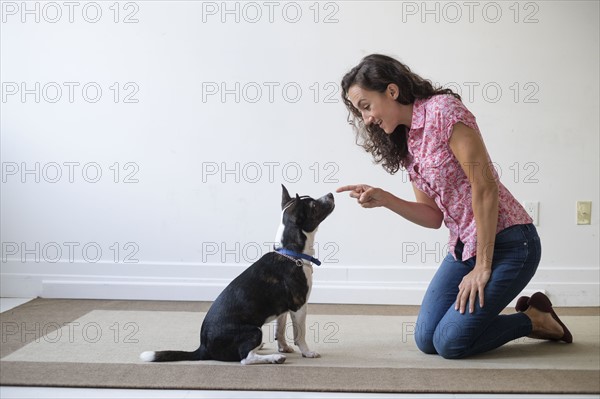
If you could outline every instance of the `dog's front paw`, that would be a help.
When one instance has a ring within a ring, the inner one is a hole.
[[[285,355],[274,354],[272,357],[271,363],[276,364],[281,364],[285,362],[286,361],[286,357]]]
[[[269,363],[276,364],[281,364],[285,362],[286,356],[281,354],[261,355],[251,352],[246,358],[241,360],[241,365],[265,364]]]
[[[278,351],[282,353],[293,353],[294,351],[294,350],[291,346],[287,345],[281,345],[278,347]]]
[[[302,352],[302,356],[308,358],[318,358],[322,356],[318,353],[313,351]]]

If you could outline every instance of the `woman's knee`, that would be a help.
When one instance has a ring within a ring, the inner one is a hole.
[[[433,339],[433,332],[425,330],[423,327],[423,325],[417,324],[415,335],[415,343],[419,350],[426,354],[437,354],[434,344]]]
[[[443,334],[440,330],[436,330],[433,339],[433,346],[439,355],[446,359],[461,359],[468,355],[469,345],[464,342],[464,337],[457,336],[452,334]]]
[[[453,347],[452,345],[448,345],[444,342],[435,342],[434,345],[435,349],[439,355],[446,359],[460,359],[466,357],[466,352],[465,348]]]
[[[454,337],[447,335],[424,331],[420,331],[417,329],[415,336],[415,341],[416,345],[420,351],[426,354],[438,354],[446,359],[459,359],[468,355],[468,345],[463,345],[459,342],[458,337]]]

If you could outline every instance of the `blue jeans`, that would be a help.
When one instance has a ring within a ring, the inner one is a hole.
[[[458,287],[464,276],[474,268],[476,261],[475,257],[465,261],[455,260],[451,254],[445,258],[431,282],[424,297],[417,321],[415,332],[416,344],[421,351],[428,354],[439,354],[445,358],[454,359],[462,358],[489,351],[503,345],[512,340],[529,335],[533,329],[529,317],[522,313],[507,315],[498,314],[522,291],[536,272],[541,256],[541,246],[540,239],[533,224],[513,226],[499,232],[496,237],[492,265],[492,273],[484,292],[484,307],[479,307],[479,297],[476,301],[474,314],[469,313],[468,304],[464,315],[455,309]],[[460,240],[455,251],[457,258],[461,258],[463,246]]]

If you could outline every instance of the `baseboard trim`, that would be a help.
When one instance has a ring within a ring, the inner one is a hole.
[[[26,264],[8,261],[0,265],[0,297],[27,297],[140,300],[179,300],[212,301],[235,276],[245,269],[248,265],[196,264],[161,264],[155,263],[128,265],[106,264],[91,268],[89,264],[84,265],[68,264]],[[436,267],[424,266],[324,266],[315,269],[311,303],[419,305]],[[527,296],[536,291],[547,292],[556,306],[599,306],[600,290],[600,273],[597,268],[583,267],[541,267],[532,281],[522,293]]]

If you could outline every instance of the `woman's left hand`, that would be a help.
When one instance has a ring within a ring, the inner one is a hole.
[[[459,292],[456,299],[455,310],[459,310],[461,314],[465,313],[467,302],[469,303],[469,312],[472,313],[475,311],[475,302],[478,295],[480,307],[484,307],[484,289],[491,276],[491,269],[481,266],[476,265],[474,269],[464,277],[459,285]]]

